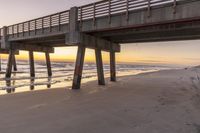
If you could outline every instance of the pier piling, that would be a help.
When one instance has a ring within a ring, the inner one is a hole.
[[[9,78],[11,77],[12,70],[12,67],[14,55],[14,50],[10,50],[9,52],[8,63],[7,62],[6,76],[4,77]]]
[[[33,51],[29,51],[29,59],[30,71],[30,75],[31,77],[35,77],[35,73],[34,60],[34,55]]]
[[[13,64],[13,70],[16,71],[17,71],[17,68],[15,55],[13,55],[13,61],[12,66]]]
[[[115,57],[115,51],[114,53],[111,49],[110,54],[110,80],[114,82],[116,81],[116,70]]]
[[[0,55],[0,72],[2,69],[2,60]]]
[[[84,61],[85,51],[85,46],[78,46],[78,48],[76,60],[74,75],[72,89],[80,89],[80,87],[82,75]]]
[[[50,78],[52,75],[51,65],[50,56],[48,52],[45,52],[46,62],[48,75]]]
[[[105,85],[104,72],[103,67],[102,54],[100,49],[96,48],[95,50],[96,60],[97,71],[98,79],[98,84],[101,85]]]

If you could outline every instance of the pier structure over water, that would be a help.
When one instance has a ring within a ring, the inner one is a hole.
[[[105,85],[102,56],[101,52],[106,51],[110,53],[110,65],[111,81],[116,81],[116,68],[115,53],[120,51],[120,47],[123,43],[146,42],[166,41],[185,40],[200,39],[200,0],[104,0],[79,7],[73,7],[68,10],[39,18],[1,28],[1,49],[9,50],[10,52],[6,77],[11,77],[11,69],[13,57],[13,51],[18,50],[27,50],[31,52],[29,53],[30,59],[30,73],[33,78],[34,76],[34,69],[33,52],[36,51],[45,52],[47,61],[48,75],[51,76],[52,74],[50,67],[49,53],[54,52],[54,47],[60,47],[77,46],[78,48],[76,61],[72,89],[80,89],[80,87],[85,53],[85,48],[90,48],[95,50],[97,68],[98,80],[99,85]]]

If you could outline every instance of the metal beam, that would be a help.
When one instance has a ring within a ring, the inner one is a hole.
[[[80,87],[82,75],[84,61],[85,51],[85,47],[83,46],[78,46],[78,48],[76,60],[74,75],[72,89],[80,89]]]

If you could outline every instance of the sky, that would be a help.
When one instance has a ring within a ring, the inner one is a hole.
[[[124,63],[147,64],[172,64],[188,66],[196,65],[200,65],[200,40],[196,40],[192,41],[187,41],[167,42],[145,43],[121,44],[121,53],[117,53],[117,61],[120,63]],[[0,16],[1,20],[0,23],[0,27],[5,26],[44,16],[61,11],[68,10],[70,7],[83,5],[86,4],[97,1],[98,0],[0,0]],[[53,54],[51,54],[51,59],[57,61],[75,61],[77,49],[76,47],[68,47],[64,48],[56,48],[56,52]],[[88,49],[87,48],[85,61],[90,62],[95,62],[94,54],[94,50]],[[28,59],[28,53],[24,51],[20,51],[20,55],[16,59]],[[44,53],[35,53],[35,58],[39,60],[44,60]],[[104,62],[109,62],[109,54],[103,51],[103,56]],[[7,58],[7,55],[2,55],[1,54],[2,58]]]

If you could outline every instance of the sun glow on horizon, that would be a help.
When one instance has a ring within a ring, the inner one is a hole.
[[[167,65],[172,64],[189,66],[194,65],[199,65],[200,59],[200,55],[199,51],[200,47],[200,42],[199,40],[197,41],[190,41],[168,42],[147,43],[133,44],[122,44],[121,47],[121,52],[116,54],[116,57],[117,63],[140,64],[162,64]],[[51,58],[52,61],[65,62],[75,62],[76,58],[77,51],[77,47],[62,47],[60,48],[55,48],[55,53],[50,54]],[[96,62],[95,59],[95,55],[94,50],[90,49],[86,49],[85,62]],[[20,51],[20,55],[15,56],[19,60],[27,60],[29,59],[27,51]],[[40,60],[45,61],[45,54],[43,53],[34,52],[35,61],[36,60]],[[109,63],[109,53],[107,52],[102,52],[103,59],[104,63]],[[1,55],[1,58],[6,59],[8,58],[8,55]]]

